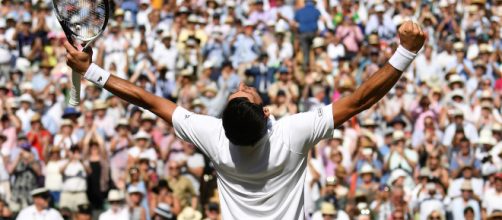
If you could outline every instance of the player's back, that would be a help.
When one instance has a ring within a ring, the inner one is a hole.
[[[317,112],[305,113],[283,118],[270,127],[268,133],[253,146],[237,146],[230,143],[226,136],[220,119],[206,116],[197,115],[180,108],[176,110],[173,116],[173,123],[178,136],[195,144],[210,158],[217,172],[218,187],[223,219],[304,219],[303,204],[303,193],[308,149],[322,138],[332,134],[332,121],[331,106]]]

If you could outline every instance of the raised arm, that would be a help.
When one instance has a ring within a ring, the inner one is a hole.
[[[67,63],[71,68],[84,75],[84,77],[89,79],[86,73],[92,74],[92,75],[105,78],[109,76],[108,80],[104,84],[104,88],[115,95],[133,104],[149,110],[166,121],[172,126],[172,116],[176,106],[173,102],[154,95],[136,86],[130,82],[109,74],[95,64],[91,66],[92,62],[92,51],[89,47],[84,53],[77,50],[66,41],[64,45],[67,51]],[[95,80],[99,80],[99,78]]]
[[[403,66],[408,66],[414,56],[403,57],[403,55],[396,52],[393,58],[380,69],[368,79],[353,93],[333,103],[333,112],[334,128],[338,127],[353,116],[369,108],[380,100],[395,84],[399,79],[404,69]],[[425,40],[425,35],[418,25],[410,21],[402,25],[399,30],[399,34],[402,47],[407,50],[406,53],[417,53],[423,45]]]

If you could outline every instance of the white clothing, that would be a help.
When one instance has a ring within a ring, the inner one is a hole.
[[[63,163],[62,161],[49,161],[45,168],[45,187],[51,191],[61,191],[63,183],[63,178],[61,173],[60,170],[64,164]]]
[[[114,220],[125,219],[129,219],[129,214],[127,209],[125,207],[117,212],[113,212],[110,208],[99,216],[99,220]]]
[[[63,183],[63,187],[62,189],[63,191],[72,192],[83,192],[87,190],[87,183],[86,179],[87,175],[84,166],[81,162],[77,161],[72,161],[67,165],[63,173],[65,179]]]
[[[459,196],[461,196],[461,186],[464,181],[464,178],[459,178],[454,180],[453,180],[450,185],[448,191],[448,195],[452,198]],[[478,178],[471,178],[471,182],[474,194],[475,194],[481,197],[483,194],[483,180]]]
[[[337,210],[336,218],[334,219],[341,220],[348,220],[350,219],[347,213],[346,213],[342,210]],[[324,220],[323,216],[321,211],[316,211],[312,216],[311,220]]]
[[[497,193],[495,192],[491,194],[486,194],[483,199],[482,206],[486,209],[487,215],[489,215],[495,210],[502,210],[502,193]]]
[[[47,219],[54,220],[63,220],[63,219],[59,212],[54,209],[50,208],[51,209],[44,209],[40,212],[36,209],[34,205],[32,205],[23,209],[19,214],[16,219],[19,220],[49,220]]]
[[[428,198],[420,203],[419,209],[420,211],[420,220],[427,220],[428,215],[430,215],[433,211],[438,210],[444,215],[444,205],[442,201],[436,198]]]
[[[22,130],[27,133],[30,130],[31,126],[31,119],[35,113],[33,110],[30,109],[26,110],[20,109],[16,111],[16,116],[18,117],[22,124]]]
[[[128,155],[134,158],[138,158],[145,157],[149,159],[151,161],[156,161],[157,159],[157,154],[153,148],[147,148],[146,150],[140,151],[142,150],[138,147],[136,145],[128,150]]]
[[[179,107],[174,111],[172,119],[177,136],[184,140],[192,143],[211,159],[218,174],[217,177],[222,219],[304,219],[303,194],[306,170],[308,150],[322,139],[332,136],[334,125],[333,121],[332,106],[328,105],[315,111],[307,112],[284,117],[269,127],[265,136],[252,146],[237,146],[231,143],[225,135],[221,120],[213,117],[195,114]]]
[[[481,214],[480,210],[479,203],[473,199],[470,199],[466,204],[463,199],[464,198],[458,197],[454,199],[450,205],[452,214],[453,215],[453,219],[464,219],[464,209],[468,207],[472,207],[474,211],[474,220],[480,220],[481,218]]]

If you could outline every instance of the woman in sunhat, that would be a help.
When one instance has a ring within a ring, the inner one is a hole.
[[[111,137],[110,146],[109,144],[111,177],[113,182],[117,184],[123,176],[125,176],[127,169],[128,148],[133,145],[133,141],[130,132],[130,128],[128,119],[122,117],[118,122],[115,128],[116,131],[115,136]]]
[[[60,196],[63,183],[63,177],[60,170],[63,165],[64,161],[61,160],[60,149],[59,147],[49,146],[46,152],[47,163],[45,167],[45,186],[49,191],[56,206],[59,202]]]

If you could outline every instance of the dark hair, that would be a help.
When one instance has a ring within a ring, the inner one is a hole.
[[[254,145],[266,132],[266,126],[267,122],[261,105],[252,103],[246,98],[241,97],[230,100],[225,108],[222,115],[222,120],[225,133],[230,142],[236,145]]]
[[[467,212],[471,212],[474,213],[474,211],[472,207],[470,206],[469,206],[465,208],[463,212],[465,216],[466,213],[467,215]]]

